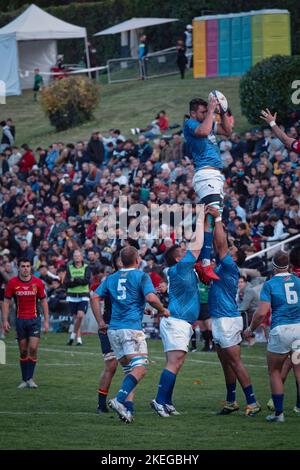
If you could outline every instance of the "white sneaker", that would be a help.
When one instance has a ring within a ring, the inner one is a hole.
[[[266,420],[269,422],[284,422],[285,420],[284,415],[282,412],[280,415],[276,416],[275,413],[271,415],[268,415],[266,418]]]
[[[181,414],[181,413],[178,412],[174,406],[169,404],[165,404],[164,407],[168,414],[171,415],[177,416]]]
[[[108,401],[108,406],[114,410],[119,416],[123,421],[128,422],[132,422],[132,420],[125,406],[116,399],[118,398],[114,398]]]
[[[166,418],[170,416],[169,413],[166,412],[164,405],[158,404],[154,398],[150,403],[151,408],[161,417]]]
[[[38,385],[34,382],[32,378],[27,381],[27,386],[32,389],[34,389],[38,388]]]
[[[130,129],[132,134],[135,135],[136,131],[135,128],[132,128]]]
[[[28,387],[28,385],[26,381],[22,381],[18,386],[17,388],[19,389],[23,389]]]
[[[82,344],[82,339],[81,338],[77,338],[77,344],[75,345],[80,346],[82,346],[83,342]]]

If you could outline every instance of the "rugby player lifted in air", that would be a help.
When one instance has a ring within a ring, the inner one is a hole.
[[[5,296],[2,309],[4,330],[8,333],[10,329],[10,325],[8,320],[10,303],[12,298],[15,300],[17,312],[16,327],[17,337],[20,353],[20,364],[22,376],[22,381],[18,387],[19,389],[28,388],[38,388],[33,379],[34,372],[37,360],[37,352],[39,343],[41,327],[41,319],[38,313],[37,303],[40,299],[44,315],[44,329],[46,334],[49,328],[48,317],[48,306],[44,286],[42,280],[31,275],[31,263],[29,259],[24,258],[19,260],[18,264],[19,272],[18,276],[11,278],[6,285]]]
[[[222,205],[224,196],[223,189],[225,179],[221,172],[223,165],[216,139],[216,134],[230,136],[232,132],[232,128],[227,111],[228,106],[226,98],[219,91],[215,91],[209,94],[209,103],[202,99],[196,98],[190,102],[190,118],[186,120],[184,127],[184,136],[195,167],[195,172],[193,180],[193,186],[202,204],[214,206],[221,212]],[[211,279],[217,280],[218,276],[214,272],[210,264],[210,257],[213,240],[214,219],[209,215],[210,226],[200,256],[201,262],[196,264],[196,269],[200,278],[204,280]],[[215,116],[216,110],[220,115],[220,123],[215,122]]]

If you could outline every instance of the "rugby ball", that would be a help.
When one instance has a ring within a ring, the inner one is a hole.
[[[213,96],[217,98],[218,104],[220,105],[220,109],[223,113],[227,112],[228,108],[228,103],[226,98],[224,95],[224,94],[217,90],[212,90],[214,91],[210,92],[208,99],[210,101]]]

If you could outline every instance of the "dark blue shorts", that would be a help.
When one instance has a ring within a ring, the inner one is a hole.
[[[70,315],[77,315],[78,311],[82,311],[86,314],[87,313],[88,305],[88,301],[80,301],[78,302],[69,302],[69,309]]]
[[[111,347],[111,346],[107,333],[104,333],[100,331],[98,331],[99,340],[100,340],[101,349],[103,354],[104,360],[106,360],[115,359],[115,355]]]
[[[40,338],[41,326],[41,319],[42,318],[39,317],[32,319],[23,319],[17,318],[16,321],[16,326],[17,340],[20,341],[24,339],[28,339],[30,337],[35,337]]]

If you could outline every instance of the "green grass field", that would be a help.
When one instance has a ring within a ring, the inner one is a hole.
[[[287,397],[285,402],[286,422],[282,424],[271,424],[264,421],[267,414],[266,403],[269,397],[269,388],[265,357],[265,345],[256,345],[250,348],[243,347],[243,356],[251,374],[257,396],[263,407],[263,412],[254,418],[243,417],[244,398],[241,389],[237,389],[237,398],[241,406],[239,414],[222,417],[215,414],[224,398],[224,388],[222,371],[215,353],[197,353],[189,354],[183,369],[178,377],[175,392],[175,405],[183,415],[166,419],[159,418],[149,407],[149,401],[155,396],[157,384],[164,362],[161,342],[157,340],[149,341],[150,359],[150,368],[145,380],[139,385],[136,400],[136,415],[134,424],[127,425],[120,421],[112,411],[107,415],[95,415],[98,379],[103,364],[97,336],[85,336],[83,348],[66,347],[67,335],[52,333],[42,339],[37,369],[35,378],[40,387],[36,390],[16,390],[20,377],[17,347],[11,332],[7,342],[7,365],[0,365],[1,398],[0,403],[0,449],[68,449],[125,450],[130,449],[157,450],[248,449],[299,449],[299,420],[292,412],[295,396],[295,386],[293,376],[289,376],[286,388]],[[113,383],[110,396],[116,392],[123,375],[119,370]]]
[[[89,138],[92,130],[96,128],[104,132],[113,127],[120,128],[125,135],[130,136],[130,127],[141,127],[147,125],[161,109],[165,109],[170,117],[170,122],[182,124],[184,115],[188,110],[188,104],[191,99],[196,96],[207,98],[209,92],[213,89],[219,89],[226,95],[235,117],[235,127],[237,131],[245,131],[251,127],[241,113],[239,98],[239,77],[198,79],[194,80],[190,71],[186,79],[182,80],[177,76],[172,76],[144,81],[137,81],[118,84],[101,84],[101,101],[94,113],[94,120],[81,126],[58,133],[52,128],[39,103],[34,103],[32,91],[25,91],[21,97],[8,97],[6,105],[0,106],[1,120],[10,116],[15,120],[17,131],[17,145],[27,143],[34,149],[40,145],[47,147],[51,143],[59,140],[66,143]]]

